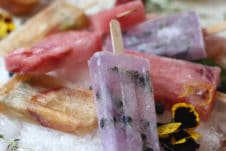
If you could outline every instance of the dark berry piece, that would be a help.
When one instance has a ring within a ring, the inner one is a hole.
[[[156,112],[158,115],[162,115],[164,113],[165,109],[164,105],[163,104],[163,103],[157,101],[155,104]]]
[[[129,116],[123,116],[122,121],[123,119],[124,124],[127,125],[131,123],[132,122],[132,118]]]
[[[155,151],[151,148],[146,147],[142,150],[145,151]]]
[[[106,121],[103,117],[100,121],[100,128],[103,129],[105,127]]]
[[[14,74],[15,73],[9,72],[9,77],[12,77]]]

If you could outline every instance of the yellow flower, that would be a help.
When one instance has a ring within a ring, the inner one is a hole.
[[[0,13],[0,39],[1,39],[5,37],[11,32],[15,29],[15,24],[13,22],[12,17],[5,13]]]
[[[191,151],[197,150],[199,148],[199,144],[195,142],[201,137],[201,135],[195,132],[195,128],[199,125],[200,120],[199,118],[199,114],[195,111],[195,107],[193,105],[185,103],[178,103],[174,105],[173,106],[171,110],[172,112],[172,119],[170,123],[160,124],[159,123],[158,129],[158,133],[160,140],[160,142],[161,146],[167,150],[175,150],[180,151],[185,149]]]
[[[165,124],[158,127],[158,133],[159,137],[165,138],[163,137],[168,137],[168,135],[173,133],[176,132],[181,125],[181,123],[168,123],[170,124]]]
[[[6,23],[2,21],[0,21],[0,39],[4,37],[8,34],[7,31],[8,27]]]
[[[186,103],[178,103],[174,105],[173,104],[172,111],[172,118],[174,122],[180,122],[182,123],[181,128],[187,128],[185,129],[195,128],[199,125],[200,121],[199,115],[196,111],[193,105]]]

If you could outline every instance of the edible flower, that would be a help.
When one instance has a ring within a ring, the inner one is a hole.
[[[12,17],[8,14],[4,12],[0,12],[0,40],[4,38],[5,37],[15,29],[15,23],[14,25]]]
[[[184,103],[179,103],[175,104],[172,108],[172,120],[175,122],[180,122],[182,123],[181,128],[189,129],[190,128],[195,128],[199,125],[200,121],[199,115],[195,110],[194,106],[190,104]]]
[[[173,123],[165,124],[159,127],[158,128],[158,134],[160,138],[163,137],[161,138],[167,137],[171,134],[172,134],[178,130],[182,123],[178,122],[180,123]]]
[[[178,103],[174,105],[173,106],[171,110],[172,112],[172,118],[171,122],[165,123],[163,124],[159,124],[158,129],[158,134],[160,139],[160,143],[163,148],[167,151],[195,151],[199,148],[199,144],[195,142],[201,137],[201,135],[195,132],[195,128],[199,125],[200,121],[199,115],[196,111],[193,105],[186,103]]]
[[[213,90],[213,86],[209,84],[205,83],[191,83],[193,84],[189,83],[185,83],[187,84],[184,84],[183,88],[183,92],[179,95],[179,98],[189,98],[191,100],[195,100],[196,102],[200,102],[200,104],[205,106],[206,105],[210,103],[213,97],[213,93],[211,93]]]

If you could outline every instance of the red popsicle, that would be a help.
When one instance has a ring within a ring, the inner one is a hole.
[[[75,31],[71,32],[64,32],[52,35],[35,44],[29,49],[19,49],[7,55],[5,59],[7,70],[14,73],[33,73],[40,74],[45,73],[60,67],[65,66],[63,65],[69,61],[74,63],[72,64],[78,64],[84,61],[86,62],[92,55],[95,51],[101,50],[101,37],[96,34],[96,33],[84,31]]]
[[[149,60],[152,72],[151,73],[151,77],[153,81],[154,93],[155,100],[161,101],[168,106],[172,106],[174,104],[178,102],[187,102],[193,104],[196,108],[200,115],[202,119],[206,120],[209,116],[213,107],[215,101],[216,89],[218,85],[220,76],[220,67],[211,67],[180,60],[173,59],[151,55],[129,51],[126,52],[129,54],[143,57]]]
[[[142,2],[143,1],[134,1],[120,5],[108,10],[105,10],[90,17],[91,23],[95,31],[101,35],[103,35],[107,33],[109,33],[109,24],[112,19],[116,19],[120,22],[122,29],[124,29],[128,27],[136,24],[141,22],[145,20],[145,13],[144,6]]]

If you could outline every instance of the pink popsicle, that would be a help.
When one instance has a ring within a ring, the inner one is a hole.
[[[142,57],[147,59],[150,61],[151,71],[151,77],[153,80],[153,84],[155,100],[162,101],[165,105],[171,106],[178,102],[187,102],[193,104],[196,108],[200,115],[202,119],[207,120],[211,112],[214,105],[215,99],[216,89],[219,83],[220,75],[220,67],[211,67],[180,60],[173,59],[140,53],[132,51],[127,51],[127,53],[133,55]]]

